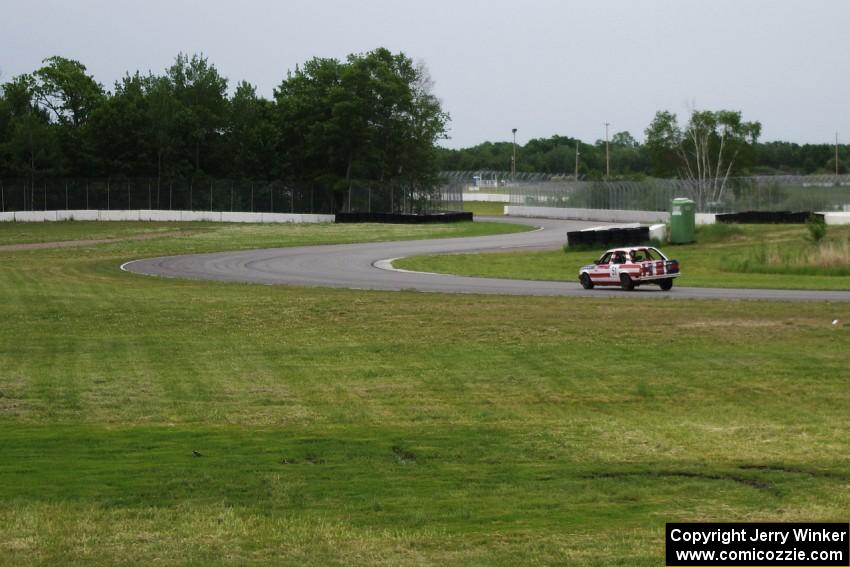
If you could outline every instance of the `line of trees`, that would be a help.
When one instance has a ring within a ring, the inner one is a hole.
[[[316,182],[342,193],[353,183],[434,184],[438,176],[437,141],[444,138],[449,117],[432,91],[432,83],[425,65],[380,47],[365,54],[350,54],[344,61],[317,57],[287,73],[270,100],[259,96],[254,86],[242,80],[230,93],[229,82],[204,55],[178,55],[173,64],[161,74],[128,73],[108,91],[77,61],[56,56],[44,60],[41,68],[0,85],[0,177],[38,178],[52,176],[85,177],[208,177],[250,179],[287,179]]]
[[[801,174],[831,174],[836,172],[835,146],[830,144],[799,144],[787,142],[759,142],[761,123],[744,121],[741,112],[692,110],[686,123],[680,125],[676,115],[667,111],[659,111],[645,131],[645,142],[640,144],[629,132],[617,132],[610,138],[608,148],[612,178],[637,179],[647,176],[684,178],[705,186],[707,192],[723,193],[723,180],[729,176],[744,175]],[[577,148],[579,153],[579,177],[586,179],[603,179],[606,174],[606,140],[585,143],[575,138],[556,135],[549,138],[533,139],[517,148],[517,171],[557,174],[574,174]],[[513,148],[511,142],[486,142],[475,147],[454,150],[441,147],[439,155],[440,169],[446,171],[509,170]],[[838,172],[847,174],[850,161],[850,147],[843,145],[839,147]],[[708,179],[719,180],[717,187],[707,187]]]
[[[513,148],[511,142],[487,142],[471,148],[452,150],[435,146],[445,136],[449,117],[434,94],[427,69],[404,55],[379,48],[368,53],[350,55],[344,60],[313,58],[287,74],[269,100],[259,95],[255,87],[244,80],[232,86],[204,56],[180,54],[162,74],[129,72],[108,91],[77,61],[56,56],[44,60],[41,68],[0,84],[0,178],[89,177],[198,177],[294,180],[321,184],[343,195],[349,186],[388,183],[413,187],[436,184],[439,170],[509,170]],[[835,148],[829,144],[759,143],[760,123],[744,121],[740,112],[693,110],[681,126],[675,114],[660,110],[646,130],[643,144],[626,131],[613,134],[608,145],[612,178],[683,177],[705,186],[707,196],[724,191],[723,179],[731,175],[833,173],[836,169]],[[533,139],[518,149],[517,169],[521,172],[573,173],[578,148],[580,176],[592,180],[606,177],[606,142],[585,143],[569,136]],[[847,173],[848,146],[840,146],[838,172]]]

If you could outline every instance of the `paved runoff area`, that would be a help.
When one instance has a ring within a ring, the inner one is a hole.
[[[762,300],[809,300],[850,301],[850,292],[836,291],[823,291],[673,287],[671,291],[662,291],[656,286],[647,286],[628,292],[615,288],[582,289],[576,280],[556,282],[471,277],[403,271],[392,268],[392,260],[409,256],[433,254],[559,248],[566,241],[566,232],[601,225],[597,222],[523,218],[487,218],[488,221],[513,222],[537,226],[537,231],[491,236],[376,243],[281,248],[140,259],[125,263],[121,268],[129,272],[157,276],[273,285],[278,284],[394,291],[411,290],[428,292],[555,296]]]

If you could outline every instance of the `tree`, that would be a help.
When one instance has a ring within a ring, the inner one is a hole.
[[[335,59],[314,58],[292,71],[274,92],[281,152],[280,161],[284,175],[304,179],[334,182],[339,176],[341,148],[340,128],[333,124],[333,92],[341,89],[341,63]]]
[[[157,179],[157,189],[159,190],[165,167],[164,161],[177,152],[176,148],[182,137],[178,129],[178,114],[180,110],[180,104],[176,97],[172,83],[165,77],[149,76],[145,83],[145,95],[148,102],[146,110],[146,127],[143,131],[150,139],[155,152]]]
[[[614,134],[611,139],[610,144],[614,146],[619,146],[632,148],[636,148],[640,145],[636,139],[627,131],[623,131]]]
[[[243,81],[239,83],[229,105],[227,125],[224,141],[229,163],[228,173],[233,176],[252,179],[257,178],[266,179],[271,177],[275,162],[277,132],[273,122],[272,107],[269,101],[258,97],[255,86]]]
[[[549,138],[532,139],[520,148],[521,160],[518,159],[517,171],[557,173],[573,171],[575,162],[575,147],[579,140],[569,137],[556,135]]]
[[[49,112],[52,119],[61,124],[78,127],[84,124],[91,113],[104,98],[103,88],[92,77],[86,74],[86,67],[77,61],[54,56],[43,60],[44,66],[34,72],[34,93],[37,104]]]
[[[679,158],[680,174],[691,182],[699,208],[709,203],[721,201],[725,191],[729,177],[752,159],[753,150],[761,131],[761,124],[757,122],[744,122],[740,111],[706,111],[692,110],[687,126],[683,130],[678,126],[675,115],[665,111],[659,112],[646,131],[646,143],[653,160],[668,159],[672,150]]]
[[[645,145],[650,161],[652,174],[658,176],[668,176],[675,175],[680,168],[678,148],[682,141],[682,133],[678,125],[676,115],[667,111],[658,111],[645,132]]]
[[[26,175],[32,188],[37,177],[46,173],[55,173],[61,166],[61,153],[58,146],[55,126],[50,124],[48,112],[37,105],[35,91],[37,83],[33,76],[24,74],[15,78],[2,86],[2,103],[0,107],[0,155],[4,156],[0,161],[6,170],[18,174]]]
[[[367,112],[369,117],[366,137],[373,142],[367,155],[369,162],[364,172],[368,178],[383,181],[390,179],[400,180],[409,185],[414,184],[422,187],[436,182],[437,167],[434,147],[437,140],[444,138],[448,115],[442,111],[440,101],[432,94],[433,82],[424,63],[415,63],[402,54],[393,55],[387,49],[379,49],[360,57],[349,57],[350,66],[371,79],[367,92]]]
[[[105,98],[102,87],[87,72],[86,66],[77,61],[58,56],[54,56],[43,60],[43,66],[33,73],[33,93],[35,104],[46,112],[52,123],[58,126],[54,130],[58,139],[64,159],[62,161],[72,174],[81,175],[91,174],[94,159],[86,142],[84,130],[90,116]]]
[[[448,117],[432,92],[432,84],[424,66],[416,64],[402,53],[396,54],[381,48],[365,54],[349,55],[344,63],[333,59],[312,59],[288,75],[275,92],[283,152],[282,162],[288,171],[302,177],[319,181],[334,188],[340,195],[348,191],[353,183],[398,182],[423,186],[436,183],[437,169],[435,142],[444,136]]]
[[[625,175],[633,177],[646,174],[649,166],[649,162],[646,150],[629,132],[624,131],[616,133],[612,136],[610,145],[611,167],[616,174],[621,176]]]
[[[192,160],[195,172],[201,172],[201,149],[208,150],[215,136],[221,133],[226,121],[227,105],[226,93],[228,80],[220,75],[215,67],[209,63],[205,56],[196,54],[191,57],[181,53],[177,57],[174,64],[167,70],[167,77],[177,99],[182,104],[177,119],[182,122],[181,131],[188,136],[189,144],[193,150]]]
[[[127,74],[121,81],[115,83],[114,93],[103,101],[91,114],[86,125],[87,145],[93,151],[92,161],[98,173],[107,176],[121,174],[129,176],[152,173],[152,141],[147,131],[149,122],[149,98],[146,91],[149,78],[136,73],[132,75]]]

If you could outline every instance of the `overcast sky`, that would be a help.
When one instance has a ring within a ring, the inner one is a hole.
[[[33,1],[3,0],[0,4],[0,69],[3,81],[38,68],[42,59],[55,54],[79,60],[108,89],[128,70],[162,72],[179,52],[203,52],[230,81],[248,80],[268,98],[290,68],[314,56],[339,58],[383,46],[427,63],[435,83],[435,91],[452,117],[449,147],[465,147],[485,141],[510,140],[512,128],[518,128],[517,142],[556,134],[580,137],[588,143],[604,137],[604,122],[610,122],[611,133],[627,130],[640,139],[656,110],[667,109],[683,116],[689,108],[742,110],[746,119],[763,122],[763,139],[830,143],[838,130],[844,142],[850,142],[850,2],[843,0],[710,0],[524,1],[430,0],[413,3],[400,0],[321,0],[241,1],[121,0]]]

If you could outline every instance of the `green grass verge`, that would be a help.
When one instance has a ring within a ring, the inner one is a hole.
[[[850,312],[844,304],[686,301],[657,301],[651,306],[599,299],[535,298],[328,290],[161,279],[123,273],[116,266],[135,257],[330,239],[324,227],[276,226],[273,235],[254,225],[198,232],[179,237],[57,250],[0,253],[0,294],[4,299],[0,347],[0,564],[9,565],[422,565],[513,565],[518,564],[657,565],[662,561],[664,521],[846,520],[850,430],[846,378]]]
[[[205,223],[155,222],[100,222],[78,221],[65,221],[52,223],[0,222],[0,245],[48,242],[57,241],[121,238],[125,237],[179,231],[196,231],[204,229],[199,225],[210,226]]]
[[[485,202],[475,202],[465,201],[463,207],[464,211],[471,212],[475,215],[481,215],[500,216],[504,214],[504,207],[507,203]]]
[[[222,246],[234,246],[226,249],[252,248],[269,246],[326,244],[475,236],[521,232],[533,229],[526,225],[511,225],[504,223],[468,222],[414,225],[394,224],[293,224],[289,225],[186,222],[103,222],[69,221],[49,223],[0,223],[0,245],[76,240],[120,238],[178,231],[192,238],[180,241],[193,249],[218,249]]]
[[[779,249],[795,257],[811,253],[805,226],[792,225],[715,225],[711,227],[700,227],[698,243],[689,245],[668,245],[661,247],[666,254],[679,260],[682,266],[682,275],[677,281],[677,285],[700,287],[735,287],[789,289],[850,290],[846,267],[824,269],[771,266],[762,266],[758,260],[766,255],[765,249]],[[419,256],[397,260],[394,265],[408,270],[456,274],[472,276],[561,281],[577,281],[578,269],[598,258],[604,250],[600,248],[595,250],[522,252]],[[829,239],[835,242],[846,241],[850,236],[850,227],[829,227]]]

